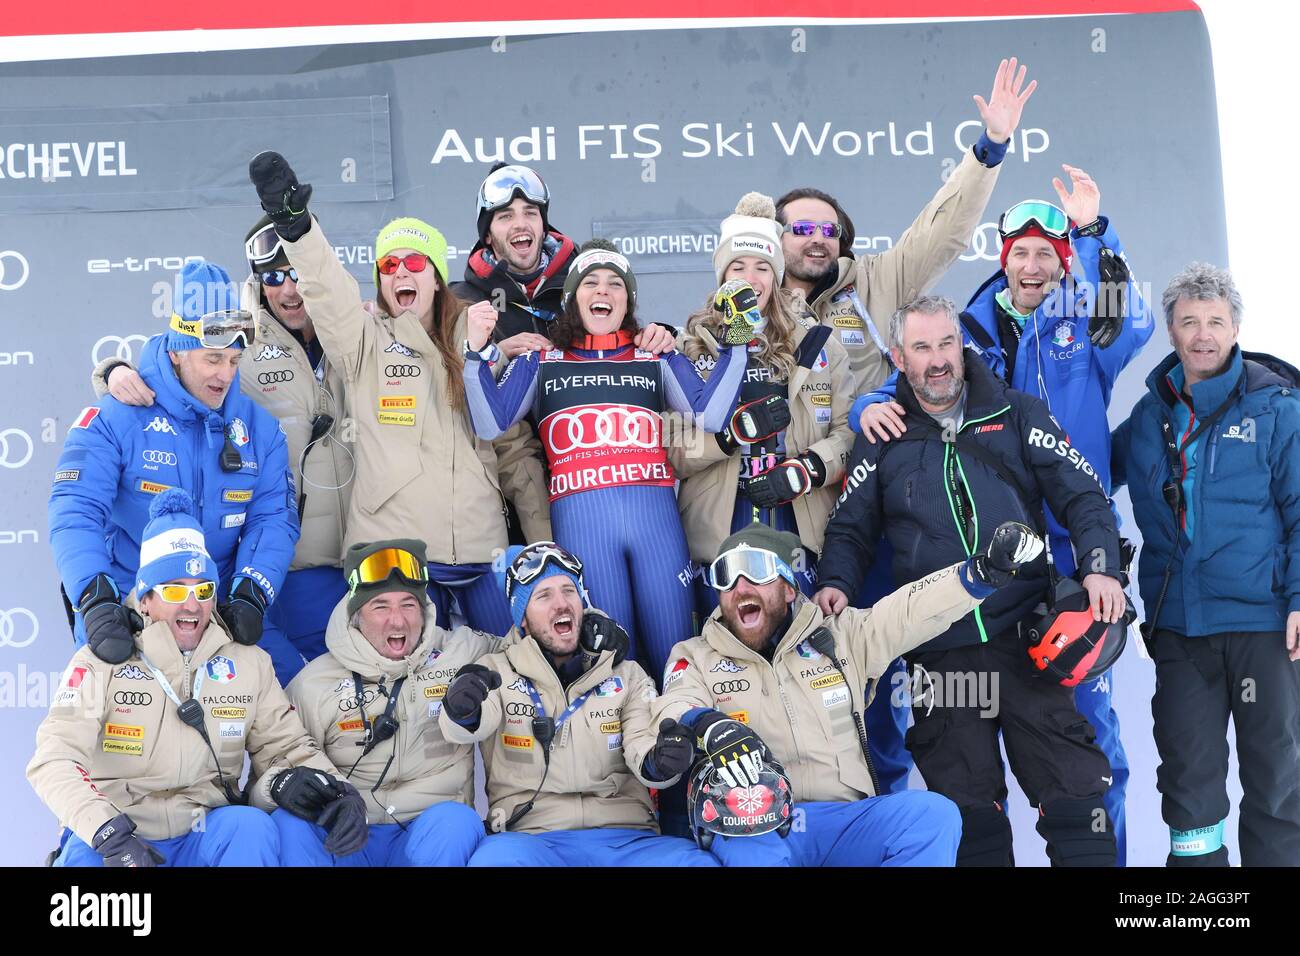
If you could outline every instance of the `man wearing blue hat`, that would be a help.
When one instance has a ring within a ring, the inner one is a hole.
[[[216,607],[235,640],[246,645],[262,642],[280,671],[302,665],[282,633],[263,626],[264,614],[284,579],[299,532],[285,439],[275,419],[236,388],[241,350],[255,343],[257,324],[252,314],[240,308],[238,290],[223,268],[203,261],[191,261],[180,275],[168,331],[152,337],[143,349],[140,373],[157,397],[153,407],[129,407],[110,397],[85,409],[72,425],[55,473],[49,508],[50,539],[67,595],[76,602],[75,636],[103,660],[118,664],[130,654],[134,643],[129,612],[122,602],[132,588],[150,501],[172,487],[190,491],[212,556],[226,585]]]
[[[445,693],[438,724],[448,742],[480,744],[485,766],[489,833],[470,859],[469,866],[714,866],[718,862],[685,839],[661,835],[649,788],[669,786],[690,766],[691,748],[687,740],[659,741],[650,726],[650,705],[655,696],[654,684],[637,663],[625,659],[629,638],[614,621],[587,606],[580,559],[552,542],[541,542],[508,551],[505,587],[515,626],[506,637],[504,649],[461,667]]]
[[[73,655],[50,711],[37,733],[37,750],[26,771],[35,791],[68,829],[54,866],[274,866],[280,862],[280,840],[269,811],[277,806],[321,825],[330,852],[354,853],[366,843],[365,810],[361,795],[343,780],[306,731],[275,678],[270,660],[262,650],[237,643],[213,612],[221,578],[186,492],[173,488],[153,498],[140,546],[140,567],[133,579],[139,606],[148,621],[119,663],[107,663],[84,646]],[[238,792],[246,751],[253,762],[247,801]]]

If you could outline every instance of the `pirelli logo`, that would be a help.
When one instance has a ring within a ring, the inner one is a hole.
[[[412,426],[416,425],[416,417],[414,413],[378,411],[377,418],[379,424],[391,425]]]
[[[388,396],[379,398],[379,408],[388,410],[403,409],[415,409],[417,405],[417,401],[415,396]]]
[[[247,714],[247,709],[243,707],[216,707],[211,709],[210,713],[214,718],[232,720],[241,720],[246,718]]]
[[[812,680],[809,685],[813,690],[818,690],[844,683],[844,679],[839,673],[826,675]]]
[[[145,735],[144,726],[125,725],[110,723],[105,726],[105,737],[108,738],[132,740],[143,740]]]
[[[136,742],[107,739],[103,741],[102,750],[106,753],[139,756],[143,755],[143,742]]]
[[[439,700],[443,699],[448,688],[448,684],[440,684],[424,688],[423,695],[427,700]]]
[[[351,719],[337,722],[337,726],[340,731],[345,733],[352,732],[363,732],[364,728],[364,722],[360,719]]]
[[[607,734],[620,733],[622,728],[621,720],[615,720],[602,723],[599,728],[600,733]]]
[[[830,407],[832,404],[832,398],[830,395],[818,394],[811,395],[811,402],[813,406],[824,407]]]
[[[744,724],[749,725],[749,716],[747,710],[742,710],[730,713],[727,716]]]
[[[224,490],[222,497],[224,502],[243,503],[251,501],[253,494],[252,490]]]
[[[138,484],[139,491],[151,494],[159,494],[170,489],[168,485],[141,480]]]
[[[509,748],[517,750],[530,750],[533,748],[534,738],[530,736],[519,736],[507,734],[502,734],[502,739],[503,745]]]

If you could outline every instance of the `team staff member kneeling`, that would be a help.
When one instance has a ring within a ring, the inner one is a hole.
[[[689,762],[689,755],[660,761],[675,768],[659,774],[649,758],[656,742],[648,720],[655,686],[637,663],[624,659],[629,640],[624,630],[603,614],[585,607],[581,561],[553,543],[543,541],[517,551],[507,571],[505,586],[515,623],[504,650],[461,668],[447,692],[439,722],[448,741],[480,743],[484,759],[491,831],[472,858],[471,866],[660,866],[717,865],[715,860],[685,839],[661,836],[648,788],[672,785]]]
[[[438,231],[419,219],[405,218],[389,222],[376,237],[374,278],[377,291],[376,314],[367,314],[357,282],[341,266],[320,226],[307,211],[312,186],[300,183],[280,154],[264,151],[250,162],[250,177],[299,277],[298,287],[330,359],[346,376],[348,416],[356,423],[357,470],[346,525],[345,545],[410,536],[427,542],[431,591],[440,620],[449,621],[453,590],[471,627],[501,635],[511,626],[490,562],[508,544],[505,502],[513,500],[526,536],[550,537],[541,448],[525,424],[509,430],[494,443],[476,440],[467,415],[460,348],[466,334],[461,305],[447,287],[446,241]]]
[[[317,826],[287,813],[275,813],[285,865],[400,866],[464,866],[483,837],[483,824],[472,808],[474,768],[473,747],[447,742],[436,722],[448,685],[458,668],[499,647],[497,638],[462,626],[452,631],[437,626],[435,609],[428,598],[424,542],[400,539],[352,546],[343,560],[350,594],[334,608],[326,634],[328,652],[308,665],[289,686],[288,694],[309,732],[354,785],[370,794],[367,804],[370,838],[363,851],[335,859],[322,847]]]
[[[717,766],[734,768],[730,755],[757,752],[780,760],[792,784],[798,820],[786,839],[774,832],[757,837],[713,839],[711,850],[725,865],[796,866],[954,865],[961,834],[960,812],[948,798],[922,790],[880,795],[861,718],[879,680],[896,657],[944,632],[1042,551],[1042,542],[1026,527],[1009,521],[997,529],[986,552],[918,579],[864,610],[848,608],[832,619],[799,593],[794,569],[803,559],[799,537],[756,523],[726,539],[706,575],[720,595],[720,605],[706,622],[701,635],[676,645],[665,675],[663,694],[651,707],[661,749],[680,736],[692,737]]]
[[[365,843],[364,808],[358,792],[332,775],[337,773],[304,729],[276,679],[270,657],[261,649],[237,643],[212,611],[219,584],[219,570],[209,554],[188,493],[177,489],[156,498],[143,538],[136,588],[147,623],[123,662],[108,664],[83,647],[74,654],[50,711],[38,730],[36,751],[26,773],[38,795],[70,830],[54,866],[273,866],[279,863],[279,838],[268,812],[278,803],[327,823],[331,848],[351,853]],[[246,752],[251,759],[253,785],[244,797],[237,792]]]

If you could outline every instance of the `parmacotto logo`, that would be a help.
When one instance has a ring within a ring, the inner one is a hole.
[[[811,689],[818,690],[844,683],[844,679],[840,674],[836,673],[811,680],[809,685]]]
[[[240,707],[217,707],[211,709],[211,713],[214,718],[236,720],[241,720],[246,718],[247,712],[246,708]]]
[[[600,724],[600,733],[609,734],[619,733],[622,729],[621,720],[613,720]]]

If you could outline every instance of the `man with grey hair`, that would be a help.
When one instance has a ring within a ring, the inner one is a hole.
[[[1127,480],[1135,518],[1143,538],[1138,578],[1147,615],[1143,632],[1156,666],[1156,689],[1152,704],[1163,817],[1171,832],[1170,866],[1227,866],[1228,852],[1222,841],[1228,809],[1226,724],[1233,719],[1243,792],[1238,834],[1241,863],[1253,866],[1300,866],[1300,625],[1300,370],[1268,354],[1243,352],[1237,343],[1243,304],[1229,272],[1196,262],[1175,276],[1161,298],[1173,351],[1147,377],[1148,392],[1112,436],[1112,477],[1117,488]]]
[[[965,351],[952,300],[925,296],[901,308],[891,321],[892,358],[900,370],[897,398],[908,430],[890,443],[872,443],[860,436],[852,452],[845,489],[830,520],[819,567],[822,587],[814,599],[826,615],[837,614],[857,591],[882,532],[893,547],[895,581],[916,581],[986,548],[1000,522],[1015,521],[1044,532],[1044,502],[1061,518],[1080,552],[1101,555],[1100,571],[1082,577],[1095,620],[1118,622],[1126,607],[1119,581],[1117,524],[1091,464],[1074,449],[1041,400],[1004,384],[973,352]],[[1018,629],[1048,594],[1047,562],[1041,558],[1025,566],[1011,582],[939,636],[907,654],[914,687],[929,686],[915,702],[907,744],[929,788],[956,802],[964,824],[957,865],[1011,865],[1011,829],[1003,810],[1007,793],[999,746],[1000,732],[1019,783],[1040,812],[1038,828],[1056,865],[1115,865],[1117,844],[1103,804],[1112,769],[1076,708],[1072,688],[1034,673]],[[939,694],[936,689],[968,682],[973,675],[976,686],[998,687],[996,713],[961,695]]]

